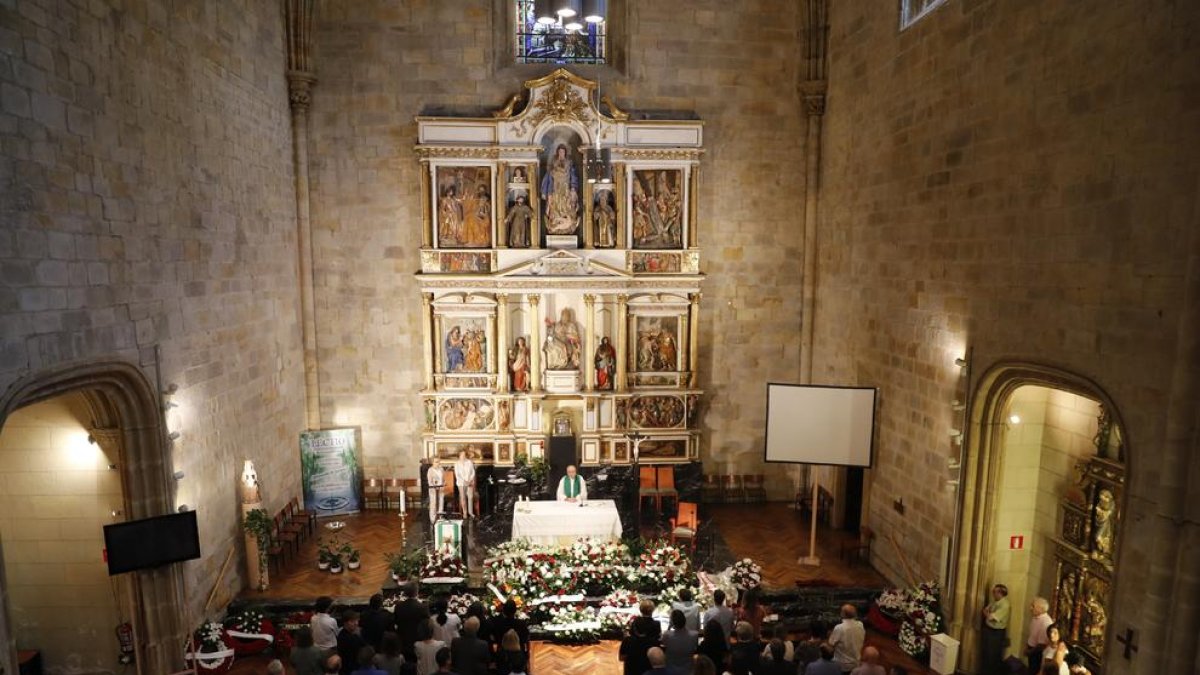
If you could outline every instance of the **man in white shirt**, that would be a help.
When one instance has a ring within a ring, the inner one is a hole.
[[[699,606],[693,600],[693,592],[688,588],[682,588],[679,593],[679,599],[671,604],[672,610],[679,609],[684,615],[687,629],[699,633],[701,630]]]
[[[467,455],[466,451],[460,451],[459,457],[454,466],[456,484],[459,490],[459,501],[464,519],[471,518],[474,514],[473,509],[475,501],[475,484],[476,476],[474,463]]]
[[[331,654],[337,646],[338,623],[328,612],[333,603],[333,599],[328,596],[322,596],[316,600],[313,614],[310,620],[310,627],[312,631],[314,646]]]
[[[720,589],[716,589],[713,594],[713,606],[706,610],[703,615],[701,622],[702,626],[706,626],[710,620],[716,620],[721,626],[728,640],[733,633],[734,616],[732,609],[724,604],[726,597],[724,592]]]
[[[426,475],[429,500],[429,516],[431,523],[437,519],[437,514],[441,513],[444,509],[444,472],[438,459],[434,458],[431,462]]]
[[[557,500],[561,502],[582,503],[587,501],[587,488],[586,481],[577,474],[577,469],[575,465],[569,465],[567,468],[567,474],[560,479],[557,489]]]
[[[829,643],[834,649],[834,660],[844,674],[854,670],[859,664],[865,639],[865,629],[861,621],[857,620],[857,610],[852,604],[842,605],[841,612],[842,622],[833,629],[830,635]]]
[[[1029,625],[1026,649],[1026,654],[1030,673],[1039,673],[1042,667],[1043,651],[1048,642],[1047,629],[1053,622],[1053,618],[1048,613],[1049,603],[1044,597],[1035,597],[1029,606],[1032,617]]]

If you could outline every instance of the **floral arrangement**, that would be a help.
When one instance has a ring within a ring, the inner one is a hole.
[[[420,572],[421,581],[432,581],[441,580],[445,581],[454,580],[460,581],[466,577],[467,570],[465,563],[457,556],[436,551],[430,551],[427,555],[426,561]]]
[[[924,582],[905,593],[906,601],[903,607],[903,622],[900,627],[898,637],[902,650],[914,657],[924,655],[929,649],[929,637],[939,631],[942,623],[939,609],[940,605],[940,589],[936,582]]]
[[[469,593],[453,594],[448,601],[448,611],[461,617],[466,617],[467,611],[472,604],[480,601],[478,597]]]
[[[877,606],[886,615],[893,618],[898,618],[902,616],[906,613],[909,602],[909,598],[907,592],[901,589],[893,589],[884,590],[876,601]]]
[[[762,567],[749,558],[745,558],[734,563],[731,578],[735,585],[739,588],[747,590],[759,587],[762,582]]]
[[[272,622],[268,620],[259,612],[248,608],[241,613],[225,620],[227,642],[239,656],[252,655],[266,650],[277,639]]]
[[[690,560],[682,551],[665,540],[657,540],[648,544],[645,550],[641,555],[639,561],[641,567],[652,569],[685,569],[690,567]]]
[[[925,654],[929,646],[929,636],[919,634],[912,624],[906,621],[901,625],[898,636],[898,639],[901,649],[907,654],[914,657],[919,657]]]
[[[576,644],[597,641],[601,624],[598,620],[594,611],[583,605],[564,605],[550,609],[549,618],[544,628],[554,634],[555,641]]]
[[[224,640],[224,628],[220,623],[212,622],[206,622],[200,626],[195,635],[195,638],[199,646],[199,653],[207,653],[220,651],[226,648]]]
[[[615,590],[603,598],[600,604],[600,618],[602,628],[607,631],[613,630],[623,631],[632,621],[636,614],[623,611],[619,612],[610,610],[623,610],[636,609],[640,602],[640,598],[636,592],[625,590]]]
[[[263,633],[263,626],[264,616],[260,613],[254,610],[245,610],[241,614],[237,615],[226,623],[231,627],[246,633],[255,634],[259,634]]]

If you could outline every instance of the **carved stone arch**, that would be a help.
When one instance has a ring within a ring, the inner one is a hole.
[[[980,599],[987,597],[991,581],[988,577],[991,568],[997,531],[995,509],[999,496],[995,489],[1000,474],[1004,443],[1002,434],[1008,403],[1015,391],[1026,386],[1039,386],[1063,391],[1098,401],[1124,435],[1124,465],[1127,478],[1133,472],[1136,450],[1118,406],[1101,385],[1088,377],[1050,365],[1021,361],[1000,361],[990,366],[971,388],[964,459],[961,471],[959,501],[952,552],[949,585],[946,592],[950,634],[962,640],[961,652],[968,668],[975,666],[980,646],[977,619]],[[1117,598],[1121,550],[1119,540],[1113,560],[1113,582],[1109,598]],[[1130,490],[1124,490],[1119,508],[1126,513]],[[1114,641],[1105,639],[1109,650]],[[1111,622],[1106,632],[1114,632]],[[1021,608],[1014,608],[1014,617]]]
[[[71,393],[82,394],[96,432],[97,442],[108,443],[120,460],[126,512],[133,519],[167,514],[174,510],[174,484],[166,439],[163,430],[160,394],[139,368],[131,363],[113,360],[63,364],[24,376],[13,383],[0,397],[0,430],[15,409]],[[186,631],[182,622],[184,592],[182,571],[177,564],[134,574],[135,606],[139,613],[135,621],[139,663],[143,664],[143,672],[172,672],[180,669]]]

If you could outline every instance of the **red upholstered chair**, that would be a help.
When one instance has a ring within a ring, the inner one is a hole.
[[[659,509],[661,512],[663,499],[673,499],[677,505],[679,500],[679,495],[674,483],[674,474],[675,468],[672,466],[662,466],[657,468],[657,482]]]

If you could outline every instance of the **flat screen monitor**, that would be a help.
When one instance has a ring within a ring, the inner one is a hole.
[[[873,458],[876,388],[785,384],[769,383],[767,393],[767,413],[765,461],[861,467],[871,467]]]
[[[196,513],[195,510],[114,524],[104,526],[105,542],[109,574],[113,575],[157,567],[171,563],[200,558],[200,549]]]

